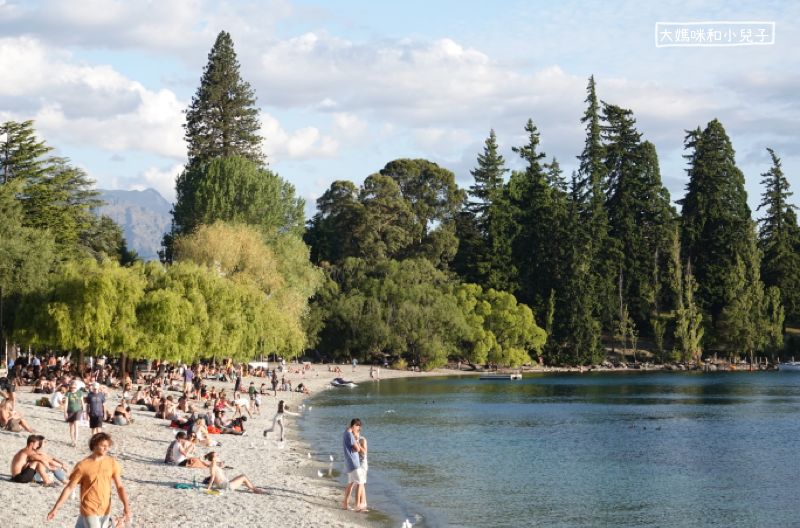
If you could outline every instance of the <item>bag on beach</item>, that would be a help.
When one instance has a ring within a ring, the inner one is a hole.
[[[185,467],[189,468],[198,469],[206,469],[206,467],[202,462],[199,457],[191,457],[187,459],[187,463]]]
[[[212,426],[208,426],[210,427],[207,427],[209,434],[221,434],[221,430],[219,428]]]

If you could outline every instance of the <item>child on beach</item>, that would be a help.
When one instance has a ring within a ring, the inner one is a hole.
[[[274,432],[277,425],[279,424],[281,433],[280,437],[280,441],[284,443],[284,426],[283,422],[284,418],[284,414],[295,416],[302,417],[302,413],[294,413],[288,411],[288,405],[285,405],[284,400],[280,400],[278,406],[278,410],[274,418],[273,424],[271,428],[264,430],[263,436],[267,437],[267,433]]]
[[[211,490],[212,486],[220,490],[226,490],[235,491],[243,484],[256,494],[263,494],[264,492],[254,487],[245,475],[240,475],[229,481],[222,470],[217,464],[219,456],[217,453],[212,451],[205,456],[206,460],[210,462],[210,477],[207,490]]]

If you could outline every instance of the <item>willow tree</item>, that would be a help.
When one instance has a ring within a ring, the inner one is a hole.
[[[200,227],[194,234],[180,239],[176,247],[177,262],[193,262],[204,267],[230,283],[230,288],[224,291],[224,295],[236,295],[225,302],[242,304],[242,320],[237,322],[231,319],[223,304],[220,308],[224,313],[219,317],[231,325],[242,324],[250,328],[242,337],[248,344],[241,345],[255,356],[255,348],[269,352],[277,351],[291,358],[301,352],[306,341],[301,320],[308,308],[308,300],[322,283],[322,273],[310,263],[308,247],[297,236],[273,232],[266,235],[247,225],[218,222],[213,225]],[[207,305],[212,311],[221,299],[217,295],[208,298]],[[208,324],[214,327],[220,323],[215,316]],[[249,344],[253,339],[258,343],[258,348]]]
[[[100,263],[90,260],[63,264],[46,290],[32,293],[24,298],[18,311],[16,329],[14,336],[20,343],[79,352],[79,365],[83,364],[83,354],[122,356],[136,349],[140,341],[136,311],[144,291],[144,280],[140,267],[124,268],[111,261]]]

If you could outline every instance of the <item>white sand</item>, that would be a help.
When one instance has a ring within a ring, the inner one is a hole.
[[[167,447],[178,430],[169,427],[169,421],[154,419],[154,413],[139,410],[141,406],[131,406],[136,424],[120,427],[106,424],[103,430],[113,436],[114,444],[110,454],[120,462],[133,516],[132,526],[143,527],[300,527],[352,527],[371,526],[364,514],[341,510],[344,489],[335,479],[317,476],[317,469],[342,468],[342,453],[333,453],[336,461],[332,464],[327,453],[307,455],[311,450],[296,439],[296,417],[286,417],[285,422],[288,433],[284,449],[279,449],[279,434],[270,434],[265,447],[262,430],[271,425],[280,398],[286,400],[294,413],[306,395],[278,391],[278,397],[263,396],[262,413],[247,421],[248,435],[212,435],[223,444],[217,448],[197,448],[200,456],[214,449],[232,469],[224,471],[229,479],[244,473],[256,487],[269,493],[264,495],[253,494],[243,486],[235,492],[221,496],[207,494],[194,490],[178,490],[172,486],[177,483],[191,484],[194,475],[201,481],[209,471],[171,466],[163,463]],[[46,517],[60,494],[60,489],[46,489],[38,485],[9,483],[11,459],[16,452],[24,447],[28,433],[12,433],[1,431],[0,439],[0,504],[3,510],[0,527],[74,527],[78,513],[79,501],[70,499],[63,505],[52,523],[46,523]],[[67,464],[70,469],[89,454],[88,444],[90,430],[79,426],[79,444],[77,448],[70,447],[68,426],[63,419],[63,411],[34,406],[34,401],[43,395],[29,393],[30,387],[23,387],[18,394],[17,408],[36,432],[47,437],[47,452]],[[334,377],[369,383],[369,367],[340,366],[345,374],[327,372],[327,366],[315,365],[316,371],[306,375],[286,374],[295,388],[301,381],[314,393],[324,389]],[[426,373],[416,373],[381,369],[381,378],[451,374],[457,373],[443,370]],[[122,516],[122,505],[114,491],[112,498],[112,516]],[[268,380],[264,378],[243,378],[244,388],[253,380],[257,388]],[[234,384],[206,383],[210,386],[225,387],[231,393]],[[115,406],[120,394],[118,390],[108,403]],[[331,431],[331,435],[339,435],[350,424],[342,424],[341,431]]]

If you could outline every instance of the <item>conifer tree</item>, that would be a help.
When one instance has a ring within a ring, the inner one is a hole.
[[[15,178],[35,178],[41,175],[46,169],[49,161],[44,156],[53,149],[43,141],[37,141],[32,119],[21,123],[10,121],[0,125],[0,171],[4,184]]]
[[[744,188],[744,176],[736,165],[734,149],[721,123],[715,119],[708,124],[705,130],[686,131],[685,146],[691,153],[684,156],[689,161],[687,193],[681,201],[682,249],[685,257],[690,259],[698,285],[697,302],[700,308],[709,312],[715,327],[726,304],[727,294],[731,289],[732,268],[737,264],[736,256],[742,257],[746,249],[747,223],[750,219],[750,210],[747,204],[747,194]]]
[[[796,206],[787,201],[794,194],[789,191],[790,186],[782,170],[781,162],[772,149],[768,148],[772,161],[771,169],[762,175],[761,184],[765,186],[762,201],[757,210],[765,209],[765,215],[758,221],[760,225],[759,236],[759,247],[763,253],[761,264],[761,274],[765,287],[777,287],[780,291],[781,303],[789,320],[796,320],[800,315],[800,252],[800,230],[797,225]]]
[[[254,92],[248,83],[242,80],[239,72],[240,66],[233,47],[233,42],[229,33],[221,31],[209,54],[200,85],[186,113],[185,136],[188,146],[189,167],[194,168],[215,158],[238,155],[262,165],[265,160],[261,147],[260,125]]]
[[[552,233],[554,209],[554,199],[543,164],[546,153],[538,151],[540,143],[540,134],[530,118],[525,127],[528,137],[527,145],[511,148],[528,164],[524,172],[514,171],[508,185],[511,195],[518,232],[514,240],[514,263],[518,271],[514,289],[520,301],[532,307],[539,320],[543,319],[546,301],[554,284],[555,263],[550,248],[554,238]]]
[[[510,202],[505,187],[504,176],[508,171],[503,156],[498,154],[495,131],[491,129],[489,138],[486,139],[483,153],[478,155],[477,166],[471,173],[475,181],[467,193],[472,199],[467,205],[470,216],[462,216],[459,226],[461,233],[458,259],[461,267],[467,270],[467,275],[475,282],[484,287],[504,291],[510,291],[515,269],[512,259],[512,242],[514,235],[514,228]],[[463,235],[472,232],[472,220],[478,232],[476,237],[468,238]]]
[[[583,230],[585,242],[580,246],[592,252],[584,256],[589,265],[587,280],[591,282],[591,289],[594,293],[592,313],[606,323],[607,329],[611,330],[614,310],[614,279],[616,270],[609,253],[608,226],[608,214],[605,206],[606,202],[605,181],[607,170],[604,162],[605,150],[602,139],[600,104],[596,92],[596,82],[591,75],[587,88],[587,108],[580,122],[585,124],[586,136],[584,150],[578,158],[580,165],[572,191],[573,199],[578,208],[581,218],[579,229]]]

